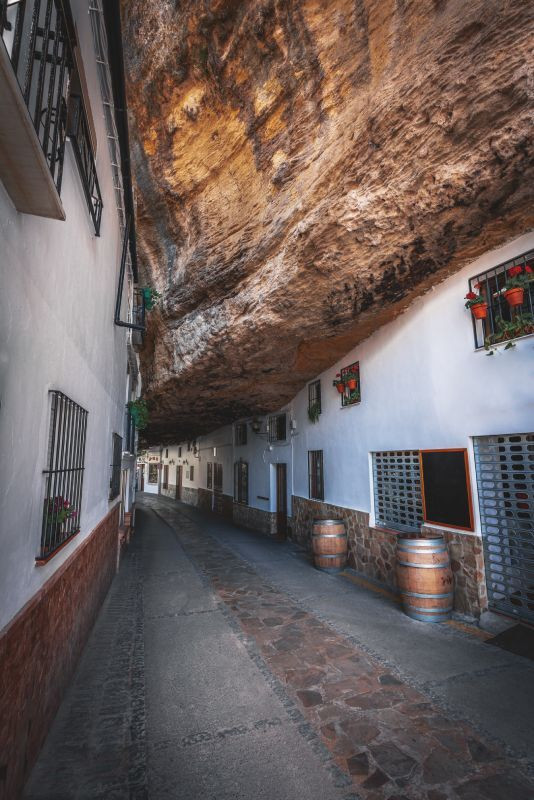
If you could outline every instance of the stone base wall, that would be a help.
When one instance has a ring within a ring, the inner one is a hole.
[[[213,508],[214,512],[222,516],[228,520],[233,520],[233,497],[228,495],[215,493],[214,496],[214,503]]]
[[[0,634],[0,663],[2,667],[2,690],[0,696],[0,800],[15,800],[19,795],[46,736],[110,585],[116,569],[118,545],[119,508],[117,504],[87,538]]]
[[[202,488],[198,488],[198,506],[201,510],[206,511],[212,511],[213,507],[213,492],[210,490]]]
[[[161,488],[161,494],[164,496],[174,499],[176,498],[176,485],[169,484],[167,488]]]
[[[488,604],[482,539],[478,536],[454,530],[429,528],[423,525],[422,530],[426,535],[435,535],[439,533],[443,535],[448,546],[454,580],[454,610],[470,616],[479,617],[482,611],[487,610]]]
[[[181,486],[181,501],[194,506],[198,506],[199,492],[196,488]]]
[[[348,564],[359,572],[396,590],[397,588],[395,563],[397,535],[391,532],[369,527],[369,513],[300,497],[293,495],[292,533],[294,540],[312,551],[311,538],[313,521],[317,518],[343,519],[348,535]]]
[[[251,529],[256,530],[269,535],[276,535],[276,515],[277,514],[241,504],[233,503],[233,519],[235,523]]]

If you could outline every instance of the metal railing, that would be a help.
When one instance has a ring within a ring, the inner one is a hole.
[[[100,236],[100,230],[103,204],[98,179],[87,118],[82,98],[76,95],[71,95],[69,99],[69,111],[67,133],[71,139],[82,183],[83,190],[96,235]]]
[[[67,21],[62,0],[0,0],[0,36],[7,51],[54,183],[59,194],[61,190],[66,133],[67,99],[68,84],[73,64],[72,50],[67,29]]]
[[[501,263],[492,269],[474,276],[469,281],[469,290],[478,293],[487,304],[487,315],[485,319],[476,319],[473,315],[473,325],[475,344],[477,348],[483,347],[486,337],[499,336],[499,323],[512,321],[520,317],[531,320],[534,315],[534,281],[529,283],[524,289],[524,301],[522,306],[511,308],[505,297],[505,291],[508,270],[513,267],[518,266],[534,265],[534,250],[530,250],[509,261]],[[525,326],[525,333],[528,333],[532,324]],[[506,336],[499,340],[506,341]]]
[[[135,421],[128,407],[125,412],[124,425],[124,449],[126,453],[135,454]]]
[[[40,553],[36,561],[45,561],[59,549],[63,544],[80,530],[80,516],[84,469],[86,432],[88,412],[62,393],[55,390],[50,392],[51,400],[51,409],[47,466],[44,471],[45,481],[45,492]]]

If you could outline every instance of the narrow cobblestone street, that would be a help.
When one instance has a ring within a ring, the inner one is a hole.
[[[488,644],[483,632],[455,623],[431,626],[409,620],[389,593],[369,590],[353,575],[331,577],[313,570],[307,555],[291,543],[281,543],[215,519],[169,499],[140,495],[135,533],[26,790],[25,800],[141,800],[320,799],[414,800],[530,800],[534,795],[534,724],[530,710],[534,705],[534,664]]]

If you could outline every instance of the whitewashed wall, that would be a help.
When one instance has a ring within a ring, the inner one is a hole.
[[[294,494],[308,498],[307,451],[316,449],[323,450],[326,502],[365,511],[371,511],[369,452],[379,450],[471,447],[470,437],[500,433],[528,432],[534,430],[534,336],[525,337],[514,349],[504,352],[502,345],[494,356],[488,357],[484,350],[475,350],[470,312],[463,305],[469,277],[514,257],[534,246],[534,237],[531,233],[481,257],[414,302],[407,312],[382,328],[322,374],[322,413],[317,424],[309,423],[307,416],[308,395],[306,386],[292,403],[300,434],[294,441]],[[362,399],[360,404],[341,409],[339,395],[331,383],[339,369],[359,360]],[[471,473],[474,478],[474,465],[471,458]]]
[[[83,0],[71,2],[76,21],[98,140],[97,168],[104,206],[100,237],[95,237],[71,144],[67,142],[61,198],[67,217],[65,223],[17,213],[0,182],[0,518],[0,629],[15,614],[70,555],[113,506],[108,503],[112,431],[122,435],[126,376],[126,331],[113,325],[121,242],[98,78],[87,5]],[[48,389],[59,389],[88,411],[86,458],[81,515],[81,532],[45,566],[36,568],[34,559],[39,550],[44,490],[42,471],[45,467],[49,414]]]

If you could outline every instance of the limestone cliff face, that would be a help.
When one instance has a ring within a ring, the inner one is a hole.
[[[151,442],[191,436],[241,415],[277,408],[309,379],[406,306],[412,297],[483,251],[533,226],[528,203],[533,174],[531,143],[533,6],[522,0],[279,0],[123,0],[126,64],[138,209],[139,252],[144,278],[164,294],[160,308],[152,314],[142,364],[152,420],[147,436]]]

